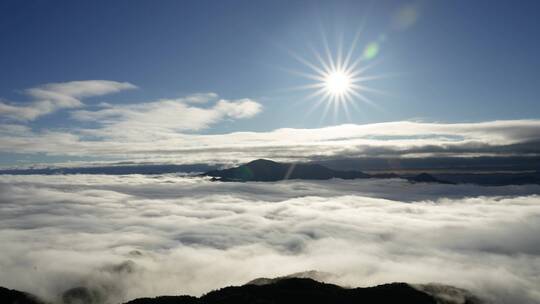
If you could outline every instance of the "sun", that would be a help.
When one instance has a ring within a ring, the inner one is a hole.
[[[363,51],[360,49],[360,55],[355,56],[358,35],[352,42],[348,50],[345,53],[341,44],[336,46],[337,52],[332,52],[327,40],[323,38],[323,48],[321,52],[312,48],[313,59],[309,60],[289,50],[289,53],[298,61],[308,68],[308,71],[288,70],[289,72],[311,80],[310,84],[303,85],[291,89],[308,89],[313,91],[305,97],[306,100],[315,100],[307,114],[322,105],[324,106],[323,119],[331,109],[334,113],[334,119],[342,109],[348,119],[351,120],[349,110],[350,106],[360,111],[358,104],[363,103],[378,109],[380,107],[370,99],[368,93],[386,93],[372,88],[367,85],[368,81],[384,77],[365,74],[368,70],[374,66],[376,62],[371,60],[375,57],[378,48],[374,48],[372,43],[365,47]]]
[[[325,83],[325,87],[328,92],[333,95],[342,95],[348,93],[351,89],[351,76],[342,71],[335,71],[327,75],[324,82]]]

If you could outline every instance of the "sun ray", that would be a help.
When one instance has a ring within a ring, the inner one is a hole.
[[[386,75],[378,75],[368,76],[358,77],[356,78],[358,82],[363,82],[373,80],[385,79],[386,78],[394,77],[394,75],[384,74]]]
[[[373,61],[369,64],[357,69],[357,66],[362,62],[366,61],[367,59],[361,57],[357,59],[348,67],[347,72],[353,74],[353,75],[362,74],[366,72],[370,69],[375,67],[380,64],[380,61]]]
[[[381,108],[369,97],[370,93],[381,94],[387,94],[386,92],[368,87],[366,83],[369,81],[389,77],[385,75],[371,75],[366,72],[379,64],[380,60],[374,61],[361,53],[356,59],[353,55],[360,53],[361,48],[357,47],[362,32],[361,28],[355,35],[350,45],[345,49],[342,34],[337,37],[336,45],[332,50],[324,31],[321,31],[322,41],[322,50],[319,51],[310,44],[309,49],[313,56],[311,61],[293,52],[293,57],[309,69],[307,72],[289,71],[292,73],[314,81],[313,83],[291,88],[295,90],[313,90],[304,100],[316,100],[305,115],[308,115],[324,104],[321,119],[325,119],[331,110],[335,123],[340,118],[344,117],[351,122],[351,110],[360,111],[359,104],[364,104],[379,109]],[[344,112],[340,116],[339,112]]]
[[[325,118],[326,120],[327,115],[332,104],[331,99],[331,97],[328,97],[328,100],[330,100],[330,102],[325,102],[324,104],[324,108],[323,113],[321,117],[321,123]]]
[[[319,63],[322,67],[324,71],[325,72],[321,74],[324,75],[328,73],[328,72],[332,70],[332,69],[323,58],[321,54],[318,52],[316,50],[313,46],[311,49],[313,54],[317,59]]]
[[[289,90],[297,90],[314,89],[320,89],[325,87],[325,84],[323,83],[313,83],[311,84],[303,85],[294,87],[290,87]]]
[[[381,110],[380,106],[378,105],[370,99],[364,95],[360,93],[356,92],[353,92],[353,93],[358,99],[362,101],[366,104],[378,110]]]
[[[350,61],[358,43],[359,38],[360,40],[360,35],[362,34],[363,30],[363,24],[356,33],[350,46],[347,54],[343,63],[344,68],[345,67],[348,67]]]
[[[352,86],[356,89],[360,91],[368,92],[381,95],[388,96],[392,96],[391,94],[385,91],[369,87],[353,83]],[[320,86],[321,85],[317,86],[320,87]]]
[[[282,70],[289,73],[294,75],[301,76],[301,77],[317,81],[322,81],[325,79],[323,78],[325,77],[314,74],[312,74],[305,72],[303,72],[295,70],[283,68],[279,68]]]
[[[336,69],[337,70],[342,70],[343,58],[343,34],[339,34],[338,36],[337,49]]]
[[[320,103],[325,102],[323,101],[327,98],[326,95],[328,93],[326,89],[324,88],[320,88],[322,89],[317,90],[310,94],[311,95],[306,96],[305,100],[310,100],[317,97],[323,97],[320,101]]]
[[[298,61],[311,69],[319,74],[323,74],[326,72],[312,63],[302,57],[294,52],[289,50],[289,53]]]
[[[322,37],[324,49],[327,57],[328,63],[331,69],[331,70],[335,71],[336,70],[336,66],[334,62],[333,56],[328,43],[326,36],[324,32],[322,32]]]

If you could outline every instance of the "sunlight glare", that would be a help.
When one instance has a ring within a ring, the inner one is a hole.
[[[351,89],[350,84],[351,84],[351,80],[350,76],[345,73],[341,71],[336,71],[327,75],[325,82],[326,88],[331,94],[336,95],[341,95],[347,92]]]
[[[354,58],[357,43],[360,32],[358,32],[347,51],[343,50],[342,40],[336,45],[337,52],[333,52],[323,34],[323,48],[321,52],[312,47],[313,60],[311,61],[296,53],[289,50],[289,53],[309,70],[303,71],[288,70],[314,82],[307,84],[295,88],[303,90],[305,89],[314,90],[304,100],[317,99],[308,112],[308,114],[320,106],[324,104],[324,109],[322,117],[324,119],[329,110],[333,110],[335,120],[339,111],[342,109],[348,120],[352,120],[349,114],[349,107],[359,110],[357,103],[362,102],[375,108],[379,109],[378,105],[369,98],[368,93],[385,93],[385,92],[368,87],[367,82],[372,80],[381,78],[381,76],[366,75],[367,70],[372,68],[377,62],[366,63],[379,55],[379,44],[375,42],[368,43],[365,47],[357,52],[358,57]]]

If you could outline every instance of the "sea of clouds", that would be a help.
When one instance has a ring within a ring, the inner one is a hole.
[[[198,295],[231,284],[243,284],[257,277],[274,277],[307,270],[315,270],[331,273],[325,280],[345,286],[367,286],[396,281],[415,283],[437,282],[465,288],[494,303],[540,303],[540,195],[540,186],[483,187],[468,185],[411,184],[400,179],[380,180],[287,181],[272,183],[224,183],[175,175],[145,176],[63,175],[35,176],[0,176],[0,286],[27,291],[56,302],[64,291],[77,286],[84,286],[103,293],[105,302],[116,303],[139,297],[172,294]]]

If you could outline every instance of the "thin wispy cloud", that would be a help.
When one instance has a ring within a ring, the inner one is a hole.
[[[125,90],[138,88],[134,85],[127,82],[120,82],[105,80],[86,80],[84,81],[75,81],[60,83],[52,83],[43,85],[25,90],[25,94],[31,97],[33,100],[26,103],[14,103],[0,102],[0,115],[12,119],[26,121],[31,121],[41,116],[49,114],[61,109],[78,108],[84,106],[81,99],[88,97],[100,96],[118,92]]]
[[[165,99],[151,102],[117,106],[112,105],[105,108],[93,111],[89,110],[80,110],[72,113],[72,118],[81,121],[91,121],[99,124],[101,128],[80,130],[81,135],[92,135],[104,139],[118,139],[139,142],[145,140],[153,140],[177,134],[183,131],[195,131],[208,128],[212,125],[228,119],[232,120],[250,118],[256,115],[262,110],[262,106],[255,101],[248,99],[233,100],[231,101],[222,99],[216,100],[217,95],[195,95],[177,99]],[[199,106],[203,102],[205,106]]]

